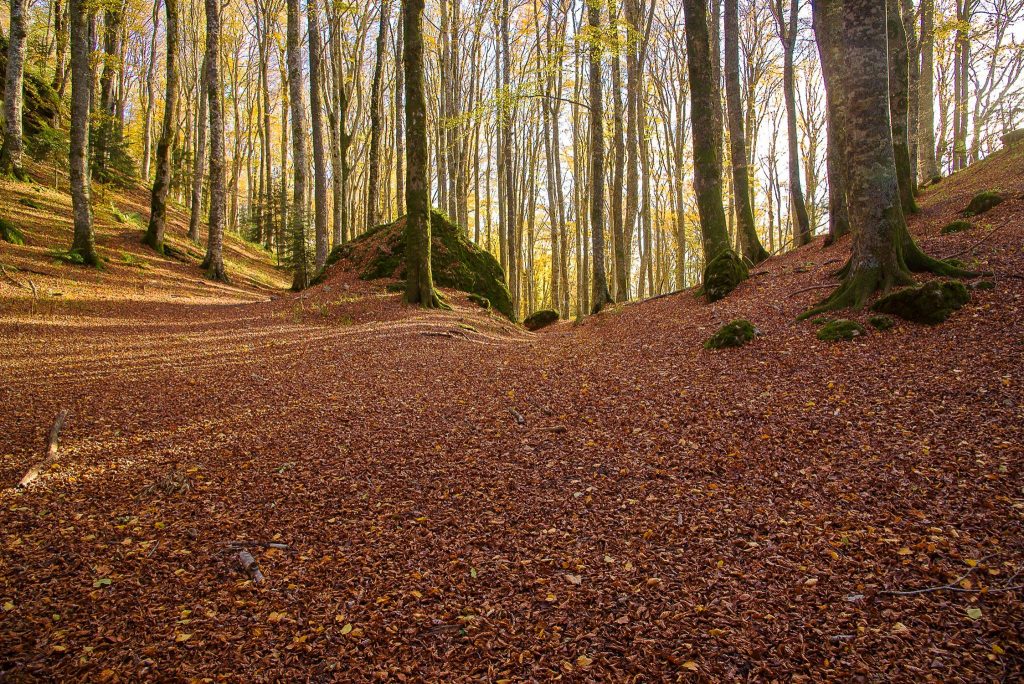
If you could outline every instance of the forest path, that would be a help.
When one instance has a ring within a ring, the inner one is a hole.
[[[1020,585],[1024,556],[1024,375],[1024,281],[1002,277],[943,325],[928,329],[905,323],[842,345],[818,342],[813,324],[793,317],[824,292],[790,293],[822,282],[845,248],[816,245],[771,261],[727,300],[708,307],[688,293],[628,306],[532,336],[467,306],[448,314],[407,309],[391,297],[362,298],[331,291],[244,305],[147,304],[35,315],[15,312],[0,320],[2,359],[0,484],[14,484],[35,459],[59,408],[71,410],[57,465],[26,490],[0,492],[0,672],[15,680],[66,678],[398,679],[661,679],[694,673],[712,679],[769,679],[784,673],[822,680],[1010,679],[1021,673],[1023,611],[1019,591],[885,596],[883,590],[936,586],[967,573],[970,591]],[[1024,273],[1024,182],[1005,169],[997,177],[1016,195],[982,219],[1001,228],[977,250],[982,265],[1001,273]],[[966,179],[954,179],[914,224],[924,244],[937,255],[976,245],[985,232],[938,236],[938,228],[972,191]],[[723,352],[703,351],[701,344],[723,321],[748,316],[763,333],[751,346]],[[242,541],[259,562],[267,582],[254,587],[238,569],[232,541]]]

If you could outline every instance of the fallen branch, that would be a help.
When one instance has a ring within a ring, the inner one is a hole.
[[[466,336],[460,332],[454,331],[423,331],[420,335],[436,337],[459,338]]]
[[[243,550],[246,545],[251,545],[269,549],[288,550],[289,546],[287,543],[279,542],[245,541],[241,540],[225,542],[226,546]]]
[[[517,424],[521,425],[525,425],[525,419],[523,415],[514,408],[508,408],[509,412],[514,418]]]
[[[259,584],[266,581],[254,558],[247,550],[243,549],[238,553],[238,561],[241,568],[248,576],[254,584]]]
[[[971,252],[975,249],[983,244],[987,241],[1006,224],[1001,224],[990,231],[980,239],[965,249],[941,258],[944,260],[962,256]]]
[[[839,285],[835,283],[830,283],[808,287],[795,291],[786,296],[786,300],[802,293],[811,291],[829,288],[834,288]]]
[[[22,289],[28,289],[27,286],[18,281],[10,275],[7,272],[3,265],[4,264],[0,264],[0,275],[9,283],[15,287]]]
[[[17,488],[22,488],[26,486],[36,479],[55,462],[58,454],[59,440],[60,433],[63,427],[68,414],[67,409],[62,409],[58,415],[50,431],[46,455],[44,459],[28,470],[18,483]]]

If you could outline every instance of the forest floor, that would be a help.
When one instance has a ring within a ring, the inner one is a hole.
[[[532,334],[470,305],[453,292],[454,312],[426,312],[404,306],[381,286],[336,271],[319,287],[298,295],[204,282],[195,267],[156,257],[105,223],[100,253],[132,250],[149,268],[111,267],[100,275],[52,262],[38,245],[70,243],[69,224],[28,229],[29,248],[2,247],[0,258],[15,283],[33,279],[37,293],[0,281],[0,486],[0,679],[419,681],[504,680],[1011,681],[1024,673],[1024,280],[1024,145],[926,190],[912,229],[928,253],[960,257],[994,272],[995,290],[973,290],[970,304],[934,329],[903,322],[841,344],[817,341],[815,324],[794,319],[828,290],[815,290],[844,259],[849,246],[813,244],[767,262],[729,298],[709,306],[689,292],[630,305]],[[977,190],[995,188],[1010,197],[963,233],[939,235]],[[739,316],[751,319],[762,335],[740,350],[706,351],[701,345],[719,325]],[[10,488],[41,457],[54,416],[69,409],[57,464],[24,490]],[[266,581],[253,585],[236,563],[242,546],[254,555]],[[287,279],[253,257],[246,268],[268,288]],[[31,186],[7,184],[4,205]]]

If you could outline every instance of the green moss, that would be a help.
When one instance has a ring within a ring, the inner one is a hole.
[[[855,321],[847,319],[835,319],[821,326],[817,332],[817,337],[819,340],[832,342],[839,341],[848,341],[860,336],[864,335],[866,331],[863,325]]]
[[[492,307],[491,306],[489,300],[485,297],[478,295],[474,293],[470,293],[468,296],[469,301],[476,304],[481,308],[488,310]]]
[[[488,252],[470,242],[464,231],[441,212],[433,210],[431,214],[431,265],[435,286],[454,289],[473,294],[487,300],[492,307],[514,321],[515,317],[510,294],[505,284],[504,273],[498,261]],[[404,217],[393,223],[378,226],[347,245],[348,250],[342,256],[350,257],[357,263],[364,264],[359,276],[365,280],[388,278],[405,279],[405,222]],[[374,250],[369,255],[365,252],[370,249]]]
[[[23,197],[18,200],[19,204],[37,210],[42,210],[43,206],[39,202],[32,198],[27,198]]]
[[[988,280],[987,280],[977,282],[974,286],[974,289],[981,290],[995,290],[995,282]]]
[[[957,220],[948,224],[941,229],[941,234],[948,234],[965,231],[973,228],[973,224],[965,220]]]
[[[22,245],[25,243],[24,236],[20,229],[7,219],[0,218],[0,239],[6,242],[17,245]]]
[[[58,262],[75,265],[85,265],[85,257],[77,250],[71,250],[51,249],[49,252],[49,256]]]
[[[870,316],[868,321],[871,326],[878,330],[883,331],[888,330],[894,327],[895,323],[894,319],[890,316],[882,314]]]
[[[406,281],[397,281],[399,282],[389,283],[385,285],[385,291],[389,293],[403,293],[405,290],[407,285]]]
[[[524,319],[523,324],[528,330],[535,331],[551,325],[559,320],[559,316],[558,312],[552,309],[543,309],[531,314]]]
[[[970,295],[964,284],[955,280],[949,281],[931,281],[919,287],[908,287],[880,298],[872,307],[875,311],[890,314],[915,322],[933,325],[946,320],[954,312],[970,301]]]
[[[971,200],[966,208],[961,212],[963,216],[975,216],[985,212],[1000,204],[1004,200],[998,192],[987,190],[975,195]]]
[[[728,250],[719,254],[706,265],[703,275],[703,292],[709,302],[718,301],[726,296],[742,281],[748,277],[749,272],[747,267],[734,251]]]
[[[718,349],[742,346],[753,340],[757,333],[756,329],[750,321],[745,319],[736,319],[720,327],[704,344],[705,349]]]

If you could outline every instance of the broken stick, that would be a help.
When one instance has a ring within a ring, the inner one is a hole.
[[[242,569],[249,577],[254,584],[259,584],[263,582],[265,578],[260,570],[256,561],[252,555],[248,551],[243,549],[238,555],[238,561]]]
[[[60,433],[63,427],[68,414],[67,409],[62,409],[58,415],[50,431],[46,456],[44,459],[31,468],[22,478],[16,487],[20,488],[25,487],[37,478],[56,461],[58,450]]]

